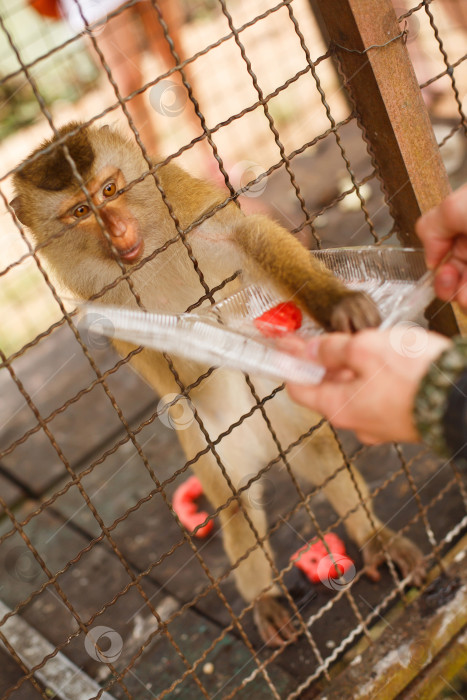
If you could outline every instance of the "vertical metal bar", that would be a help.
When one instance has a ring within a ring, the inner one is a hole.
[[[411,245],[418,243],[414,231],[415,220],[424,212],[441,201],[450,191],[449,181],[439,152],[429,118],[403,38],[395,39],[401,33],[391,0],[316,0],[335,49],[335,54],[347,88],[356,107],[359,122],[375,164],[402,242]]]
[[[420,245],[414,230],[415,223],[420,215],[439,203],[450,191],[449,181],[439,151],[430,121],[393,7],[391,0],[315,0],[334,48],[334,54],[346,88],[355,107],[358,119],[391,213],[394,219],[399,240],[406,245]],[[451,308],[445,305],[442,310],[436,309],[435,320],[437,329],[451,335],[457,332],[457,324]]]
[[[319,9],[319,0],[308,0],[309,5],[313,14],[318,30],[321,35],[324,45],[328,46],[331,42],[330,36],[328,31],[327,26],[323,19],[322,15]],[[333,66],[336,76],[338,83],[341,83],[341,77],[338,71],[336,66]],[[349,96],[347,92],[345,92],[344,95],[346,101],[350,109],[352,109],[353,105],[350,105]]]

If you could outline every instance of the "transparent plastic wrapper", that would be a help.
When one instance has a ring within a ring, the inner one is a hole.
[[[138,344],[212,366],[232,368],[282,381],[310,384],[319,383],[325,373],[322,367],[296,357],[277,344],[277,337],[269,337],[267,326],[268,311],[290,303],[283,299],[272,289],[262,286],[250,285],[210,307],[194,313],[171,314],[149,313],[93,303],[85,303],[80,307],[81,324],[93,332]],[[388,327],[403,320],[408,321],[418,316],[434,297],[432,272],[426,272],[423,251],[410,249],[365,247],[332,249],[312,253],[351,289],[364,291],[371,296],[377,305],[382,319],[381,327]],[[310,338],[323,332],[320,326],[296,308],[300,318],[299,327],[294,332],[298,337]],[[274,318],[274,335],[286,335],[288,328],[280,329],[280,315]]]
[[[388,328],[401,321],[410,321],[420,315],[435,297],[434,286],[434,272],[426,269],[424,254],[422,249],[415,249],[367,246],[356,249],[350,248],[329,249],[315,252],[315,256],[344,281],[349,288],[362,290],[368,293],[378,306],[382,320],[381,329]]]

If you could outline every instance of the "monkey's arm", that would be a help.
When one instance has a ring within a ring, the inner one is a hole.
[[[237,264],[254,280],[262,279],[271,281],[288,297],[294,300],[326,329],[352,331],[378,325],[380,320],[376,306],[364,293],[350,291],[328,270],[319,262],[284,228],[264,215],[243,216],[234,203],[230,203],[208,219],[190,235],[193,249],[199,260],[204,262],[202,267],[205,274],[211,269],[217,276],[225,272],[225,265],[238,269]],[[183,227],[187,225],[218,204],[224,201],[226,193],[209,183],[193,178],[175,165],[170,163],[159,171],[167,194]]]
[[[233,237],[244,254],[246,271],[257,277],[259,271],[262,277],[269,279],[284,293],[313,317],[327,330],[353,331],[379,324],[380,318],[376,306],[370,298],[363,293],[349,290],[323,265],[311,256],[307,250],[287,231],[277,223],[262,214],[238,218]]]

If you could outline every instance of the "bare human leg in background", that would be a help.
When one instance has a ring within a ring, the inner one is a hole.
[[[125,97],[143,86],[145,82],[142,69],[144,51],[148,48],[154,54],[161,57],[167,71],[176,64],[165,36],[156,11],[149,0],[143,0],[108,20],[102,32],[98,35],[97,40],[121,94]],[[153,125],[153,109],[149,102],[149,89],[131,99],[127,104],[130,114],[148,152],[152,154],[160,152],[160,142]],[[180,41],[179,32],[183,16],[180,6],[176,0],[159,0],[159,5],[164,19],[167,23],[177,53],[183,61],[184,56]],[[185,88],[178,87],[178,101],[182,100],[184,107],[183,112],[192,118],[199,134],[200,125],[189,100]],[[179,73],[178,70],[167,79],[181,87],[182,84]],[[180,95],[182,88],[185,94]]]

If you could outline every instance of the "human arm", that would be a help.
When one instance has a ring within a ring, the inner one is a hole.
[[[335,334],[318,337],[300,347],[298,351],[302,356],[325,366],[327,370],[324,380],[317,386],[288,385],[288,390],[293,399],[323,414],[337,427],[352,429],[364,443],[373,444],[389,441],[419,441],[421,437],[435,448],[439,448],[439,437],[445,437],[445,420],[446,407],[450,408],[449,423],[456,434],[449,437],[450,452],[456,451],[465,438],[466,426],[465,421],[467,398],[462,389],[455,386],[462,378],[467,365],[467,343],[461,339],[455,343],[437,334],[428,332],[414,324],[400,324],[389,331],[363,331],[355,335]],[[435,397],[437,411],[433,411],[430,401]],[[436,397],[433,396],[433,386],[437,386]],[[460,402],[463,406],[464,414],[459,407]]]

